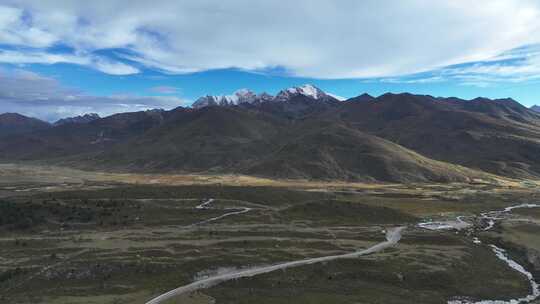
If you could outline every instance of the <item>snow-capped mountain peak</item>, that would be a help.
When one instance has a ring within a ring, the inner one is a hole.
[[[97,113],[88,113],[90,114],[79,115],[81,116],[69,117],[61,119],[60,119],[54,123],[55,126],[64,125],[64,124],[73,123],[88,123],[101,118],[100,117]]]
[[[306,84],[298,87],[292,87],[282,91],[276,96],[276,100],[281,101],[288,100],[295,96],[302,95],[311,98],[315,100],[331,97],[318,88],[310,84]]]
[[[262,93],[257,96],[257,98],[262,102],[264,102],[273,100],[275,97],[265,92]]]
[[[242,103],[253,103],[257,97],[257,95],[253,92],[247,89],[240,89],[233,93],[234,94],[229,97],[231,97],[231,101],[236,105]]]
[[[325,93],[321,91],[321,90],[309,84],[307,84],[300,87],[296,87],[287,89],[287,91],[291,92],[292,94],[296,93],[311,97],[315,99],[319,98],[319,97]]]
[[[248,104],[262,103],[270,101],[275,102],[286,102],[297,96],[304,96],[311,100],[332,101],[340,100],[339,98],[324,92],[315,86],[308,84],[306,84],[301,86],[288,88],[279,92],[275,97],[265,92],[258,95],[247,89],[242,89],[235,91],[232,95],[205,96],[200,98],[192,104],[192,108],[200,108],[208,106],[233,106],[247,103]]]
[[[251,103],[255,102],[258,98],[256,94],[251,91],[247,89],[241,89],[236,91],[230,95],[216,95],[214,96],[210,95],[204,96],[195,101],[192,106],[194,108],[199,108],[216,105],[223,106],[228,106],[237,105],[243,103]]]

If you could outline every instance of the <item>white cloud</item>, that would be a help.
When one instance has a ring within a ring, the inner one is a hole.
[[[139,73],[138,69],[134,67],[120,62],[116,62],[108,60],[101,58],[96,58],[89,61],[94,65],[94,67],[98,70],[108,74],[115,75],[127,75]]]
[[[116,62],[103,58],[92,55],[78,54],[57,54],[40,51],[31,51],[23,50],[19,51],[3,50],[5,51],[0,50],[0,62],[4,63],[17,64],[39,63],[44,64],[69,63],[88,66],[108,74],[115,75],[126,75],[138,73],[138,69],[129,65],[120,62]]]
[[[483,77],[487,80],[494,81],[519,82],[537,79],[540,79],[540,54],[530,54],[530,55],[508,61],[506,60],[486,62],[480,62],[462,67],[446,68],[441,71],[442,74],[455,79],[471,77]]]
[[[444,77],[440,76],[429,76],[425,77],[421,77],[403,78],[383,78],[380,80],[381,82],[392,83],[397,83],[416,84],[437,83],[442,82],[446,80]]]
[[[150,88],[150,91],[161,94],[173,94],[178,93],[178,88],[170,86],[157,86]]]
[[[63,117],[80,115],[94,112],[104,116],[120,112],[139,111],[158,108],[169,109],[187,105],[191,102],[174,96],[137,96],[131,95],[97,96],[87,95],[82,92],[64,87],[54,79],[23,70],[16,70],[12,72],[0,72],[0,112],[15,112],[50,121],[54,121]]]
[[[80,54],[91,54],[98,50],[116,49],[121,56],[146,66],[172,73],[183,73],[213,69],[234,67],[249,70],[282,67],[294,75],[321,78],[383,77],[417,73],[464,62],[488,60],[510,49],[540,42],[540,3],[535,0],[465,0],[443,1],[419,0],[387,1],[374,0],[358,1],[354,0],[332,1],[298,0],[286,2],[270,0],[240,0],[220,1],[214,0],[180,1],[171,0],[155,1],[138,0],[102,1],[40,1],[20,0],[6,3],[0,14],[0,43],[38,47],[43,47],[61,43],[73,48]],[[86,64],[108,73],[129,74],[135,72],[136,68],[110,59],[107,65]],[[22,12],[29,14],[31,21],[24,21]]]
[[[27,24],[23,21],[24,17],[22,9],[12,7],[0,6],[0,42],[6,44],[21,45],[31,47],[43,47],[48,46],[56,42],[57,38],[53,34],[38,27],[35,27]]]
[[[431,83],[447,82],[451,81],[463,85],[479,87],[484,88],[494,86],[501,83],[517,83],[535,81],[540,81],[540,44],[535,44],[513,49],[491,58],[487,60],[445,67],[424,73],[409,75],[402,77],[385,77],[376,80],[382,82],[407,84],[416,83],[420,84]]]
[[[0,62],[7,63],[21,64],[22,63],[42,63],[46,64],[65,63],[71,63],[84,65],[90,62],[87,58],[70,55],[60,54],[50,54],[45,52],[25,51],[16,51],[0,50]]]

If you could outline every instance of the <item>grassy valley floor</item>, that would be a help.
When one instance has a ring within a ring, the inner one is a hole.
[[[520,209],[485,233],[474,215],[523,203],[538,202],[540,195],[533,182],[515,181],[469,184],[361,184],[300,181],[277,181],[241,176],[155,176],[85,172],[61,168],[12,165],[1,165],[0,170],[0,303],[143,303],[164,292],[206,277],[290,261],[348,253],[367,248],[385,240],[384,231],[392,227],[407,226],[397,246],[362,257],[301,266],[231,281],[173,298],[165,303],[354,303],[442,303],[458,297],[507,300],[523,297],[531,292],[527,279],[495,256],[488,244],[492,243],[508,250],[508,255],[540,279],[538,232],[540,225],[539,209]],[[472,228],[460,231],[430,231],[416,226],[421,221],[453,219],[460,215],[467,215]],[[473,236],[479,237],[483,244],[473,243]]]

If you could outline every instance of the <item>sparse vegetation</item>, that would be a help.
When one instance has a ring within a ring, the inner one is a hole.
[[[283,303],[284,298],[297,303],[340,303],[381,301],[400,303],[438,303],[453,296],[468,296],[476,298],[497,298],[519,296],[527,293],[527,282],[493,256],[488,248],[475,245],[463,234],[422,232],[413,227],[419,218],[446,212],[471,213],[495,209],[530,198],[534,193],[521,190],[502,190],[493,186],[477,185],[466,191],[459,184],[454,187],[430,185],[347,188],[343,185],[336,191],[307,191],[297,188],[208,185],[175,186],[140,185],[94,190],[79,190],[21,195],[2,199],[0,256],[9,258],[2,265],[0,288],[3,300],[15,303],[143,303],[154,295],[190,282],[196,277],[218,272],[222,269],[249,267],[350,252],[370,246],[384,239],[382,232],[388,225],[410,225],[398,248],[355,260],[330,262],[323,265],[307,266],[226,283],[204,291],[200,294],[170,301],[173,303],[207,303],[213,297],[221,303]],[[225,208],[249,206],[253,211],[204,225],[189,227],[193,223],[224,214]],[[198,210],[193,208],[208,198],[215,198],[214,209]],[[512,241],[505,241],[505,247],[511,247]]]

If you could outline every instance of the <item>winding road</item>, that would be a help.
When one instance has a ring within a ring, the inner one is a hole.
[[[187,285],[176,288],[160,295],[146,302],[146,304],[157,304],[180,295],[211,287],[227,281],[242,278],[255,276],[279,270],[335,260],[355,258],[377,252],[396,245],[401,238],[401,233],[407,227],[397,227],[386,230],[386,240],[366,249],[346,254],[320,257],[288,262],[267,266],[257,267],[249,269],[228,272],[224,274],[220,274],[195,281]],[[513,299],[508,301],[492,300],[471,301],[462,299],[455,299],[447,302],[447,304],[509,304],[528,303],[540,297],[540,290],[531,273],[527,271],[524,267],[508,257],[505,250],[494,245],[489,245],[497,257],[504,262],[510,267],[527,277],[531,285],[531,294],[519,299]],[[540,207],[540,205],[532,204],[523,204],[505,208],[503,210],[481,213],[480,218],[486,222],[487,226],[482,229],[484,231],[492,229],[497,221],[505,219],[512,210],[520,208],[531,208]],[[460,230],[473,226],[463,220],[463,216],[459,216],[455,221],[433,222],[418,223],[419,227],[430,230],[440,230],[453,229]],[[225,214],[196,223],[192,224],[191,226],[199,225],[215,221],[223,218],[248,212],[253,208],[245,207],[238,207],[236,208],[229,208],[224,210],[235,210]],[[215,209],[210,206],[215,199],[209,199],[194,208],[198,209]],[[477,244],[481,244],[481,241],[475,236],[472,241]]]
[[[189,227],[196,226],[209,223],[212,222],[231,216],[246,213],[252,210],[252,208],[246,207],[237,207],[233,208],[229,208],[224,210],[228,210],[231,212],[226,213],[222,215],[205,220],[189,225]],[[208,200],[199,205],[194,208],[196,209],[203,210],[212,209],[214,209],[209,206],[214,202],[215,199],[208,199]],[[231,210],[235,210],[234,211],[230,211]]]
[[[184,286],[171,290],[150,300],[145,304],[157,304],[182,294],[189,293],[214,286],[223,282],[245,277],[250,277],[275,271],[289,268],[341,259],[346,259],[355,258],[380,251],[393,246],[397,244],[401,238],[401,233],[407,227],[397,227],[388,229],[386,235],[386,240],[364,250],[354,252],[346,254],[329,256],[307,259],[260,267],[223,274],[199,280]]]

